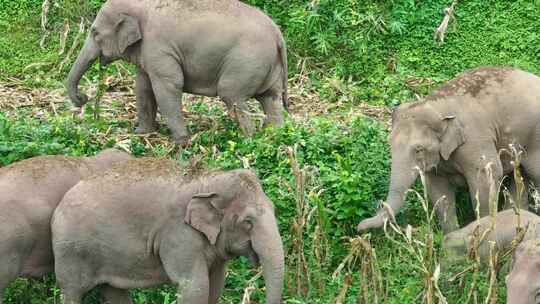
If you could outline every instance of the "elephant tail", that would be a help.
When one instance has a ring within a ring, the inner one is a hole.
[[[284,39],[281,34],[280,41],[278,45],[278,50],[280,54],[280,58],[282,66],[283,71],[282,74],[283,88],[282,99],[283,105],[287,112],[289,112],[289,107],[288,84],[288,68],[287,53],[287,49],[286,44]]]

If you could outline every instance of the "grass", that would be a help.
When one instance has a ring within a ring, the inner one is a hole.
[[[101,1],[61,0],[49,10],[48,37],[43,49],[38,45],[43,33],[40,27],[41,0],[0,1],[0,133],[0,165],[4,166],[22,159],[45,154],[90,155],[106,147],[116,146],[140,156],[168,157],[182,161],[198,156],[206,166],[228,169],[250,166],[257,172],[269,197],[274,201],[287,251],[286,303],[467,303],[475,297],[482,302],[496,290],[494,301],[504,304],[504,273],[500,274],[494,288],[490,287],[490,269],[477,268],[450,282],[451,277],[465,268],[477,264],[473,261],[439,270],[441,235],[433,220],[425,216],[431,208],[422,196],[410,196],[408,206],[397,218],[402,227],[409,222],[415,229],[393,227],[389,232],[375,231],[357,238],[354,226],[361,220],[373,214],[379,201],[385,198],[388,185],[389,153],[386,141],[389,108],[421,95],[467,68],[488,64],[513,65],[540,74],[540,38],[538,34],[540,1],[459,1],[456,8],[456,22],[451,22],[444,45],[433,42],[432,34],[442,20],[442,9],[450,5],[451,1],[386,1],[326,0],[304,1],[256,0],[247,1],[267,11],[282,27],[289,44],[293,114],[283,128],[260,131],[251,139],[242,138],[235,124],[229,120],[220,103],[189,97],[186,108],[190,129],[195,135],[192,146],[182,151],[175,150],[168,141],[166,128],[148,138],[132,135],[134,119],[131,75],[132,67],[116,65],[107,68],[106,77],[109,88],[121,95],[107,94],[98,120],[94,120],[90,108],[83,117],[72,116],[66,96],[45,91],[59,89],[74,56],[62,65],[67,53],[59,54],[65,19],[71,27],[66,44],[70,48],[76,36],[81,16],[91,19]],[[265,288],[261,279],[250,281],[257,274],[243,260],[232,263],[222,301],[226,303],[250,303],[262,303]],[[41,281],[17,280],[8,291],[6,303],[59,303],[59,293],[52,277]],[[135,303],[174,303],[174,290],[168,287],[132,291]],[[1,95],[9,85],[17,92],[42,87],[40,105],[22,106],[15,102],[16,95]],[[95,89],[98,76],[96,67],[84,84]],[[307,118],[297,115],[303,108],[309,108]],[[98,303],[94,294],[85,303]],[[460,214],[471,214],[471,209],[461,208]],[[470,203],[466,199],[460,199],[462,207]]]

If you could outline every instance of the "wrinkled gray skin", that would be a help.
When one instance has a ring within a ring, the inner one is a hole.
[[[515,210],[505,210],[497,214],[495,218],[495,231],[489,232],[484,240],[479,246],[478,251],[481,261],[487,261],[489,257],[489,241],[493,241],[497,243],[497,248],[500,254],[510,248],[512,240],[515,239],[517,232],[516,227],[527,228],[523,240],[540,238],[540,217],[533,213],[524,210],[520,210],[520,216],[516,215]],[[466,259],[469,252],[474,232],[478,228],[479,237],[491,227],[492,217],[488,216],[480,219],[479,221],[475,221],[460,229],[452,232],[446,235],[443,242],[443,250],[449,262],[462,260]]]
[[[138,116],[138,127],[135,133],[148,133],[156,130],[156,110],[159,109],[172,133],[173,140],[182,146],[188,143],[189,136],[181,109],[181,97],[183,92],[207,96],[219,96],[226,104],[231,114],[235,113],[241,128],[246,135],[251,135],[255,128],[249,116],[246,101],[253,96],[261,103],[266,114],[266,124],[283,125],[283,110],[287,105],[287,64],[286,47],[280,30],[270,18],[257,9],[235,0],[158,0],[109,0],[103,6],[92,25],[91,31],[68,76],[67,87],[70,98],[75,105],[80,107],[88,101],[87,97],[79,92],[78,85],[82,76],[99,57],[103,65],[119,59],[127,60],[137,66],[136,92]]]
[[[392,159],[390,185],[386,202],[396,214],[403,205],[406,192],[417,178],[419,174],[415,166],[425,171],[429,200],[436,202],[444,196],[447,203],[438,205],[438,213],[443,231],[447,233],[458,228],[455,207],[455,187],[467,186],[473,203],[479,202],[480,217],[488,215],[489,211],[488,199],[490,182],[484,168],[490,162],[495,182],[499,181],[503,175],[514,171],[506,154],[499,158],[499,150],[508,148],[509,144],[517,144],[527,151],[521,164],[526,176],[537,185],[540,180],[540,83],[540,78],[532,74],[512,68],[494,67],[483,67],[467,71],[447,83],[422,101],[403,104],[394,111],[392,119],[392,130],[390,137]],[[358,231],[381,227],[388,216],[386,210],[380,210],[377,215],[361,222],[358,226]],[[526,200],[522,200],[520,208],[527,208]]]
[[[507,277],[506,281],[507,291],[507,304],[540,304],[540,242],[538,239],[534,239],[521,243],[514,253],[512,270]]]
[[[172,160],[138,159],[114,168],[103,175],[83,181],[69,191],[57,209],[52,220],[53,242],[57,281],[62,290],[66,304],[80,304],[84,294],[98,284],[106,284],[109,292],[115,296],[113,303],[132,303],[126,290],[130,288],[145,288],[171,282],[178,287],[178,303],[202,304],[217,303],[224,285],[227,260],[243,255],[255,264],[261,263],[266,284],[266,304],[281,304],[284,268],[284,254],[272,203],[262,190],[259,180],[250,170],[204,173],[191,177]]]
[[[84,158],[57,156],[41,156],[21,161],[0,169],[0,234],[0,257],[3,261],[0,265],[0,303],[3,303],[3,292],[9,283],[19,277],[40,277],[52,271],[54,266],[50,232],[50,220],[55,208],[67,191],[81,179],[97,172],[105,170],[117,163],[125,161],[130,158],[129,154],[114,150],[106,150],[94,157]]]

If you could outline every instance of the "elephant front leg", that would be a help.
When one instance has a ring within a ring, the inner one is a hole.
[[[136,98],[138,122],[138,126],[135,131],[136,134],[145,134],[154,132],[158,129],[158,125],[156,121],[157,104],[150,79],[147,73],[139,69],[136,80]]]
[[[221,295],[222,290],[224,287],[225,282],[226,266],[226,262],[219,262],[211,268],[210,272],[209,283],[209,304],[215,304],[219,303],[219,299]]]
[[[209,272],[207,267],[200,264],[199,268],[196,263],[193,268],[191,275],[190,277],[183,276],[177,279],[173,280],[177,285],[177,299],[176,303],[181,304],[209,304]]]
[[[451,232],[459,228],[456,212],[455,199],[455,192],[447,177],[436,176],[435,174],[430,173],[426,175],[427,189],[429,198],[435,206],[438,216],[440,224],[444,234]]]
[[[186,146],[189,142],[190,137],[186,125],[182,112],[182,97],[183,79],[181,74],[176,74],[173,76],[163,76],[162,73],[155,75],[150,75],[160,113],[165,117],[167,125],[171,131],[174,143],[181,146]]]

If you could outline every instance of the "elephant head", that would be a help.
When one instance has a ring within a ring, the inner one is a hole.
[[[521,244],[514,253],[513,264],[512,269],[506,279],[507,293],[507,304],[540,304],[540,280],[538,279],[540,272],[540,244],[538,240],[530,240]]]
[[[94,62],[99,58],[102,65],[105,65],[113,61],[127,56],[128,48],[132,46],[142,39],[142,35],[138,18],[126,13],[119,12],[108,1],[100,11],[92,25],[83,47],[70,71],[66,84],[69,96],[73,103],[79,107],[83,106],[88,100],[87,96],[79,92],[78,87],[80,80],[85,72],[89,69]]]
[[[417,102],[401,105],[395,110],[392,117],[392,131],[390,135],[391,153],[392,158],[390,186],[386,202],[391,209],[393,213],[397,213],[404,203],[406,192],[416,180],[419,174],[419,170],[426,172],[436,169],[441,159],[448,160],[454,151],[465,142],[462,124],[457,116],[438,113],[428,102]],[[358,226],[359,231],[383,226],[384,222],[388,215],[382,208],[376,216],[362,221]]]
[[[238,256],[245,256],[254,264],[261,264],[266,285],[267,303],[276,304],[281,302],[284,272],[284,256],[282,243],[274,213],[273,204],[263,191],[255,174],[247,170],[237,170],[204,178],[205,191],[196,193],[189,202],[185,218],[185,222],[205,235],[211,245],[215,246],[221,256],[232,258]]]

